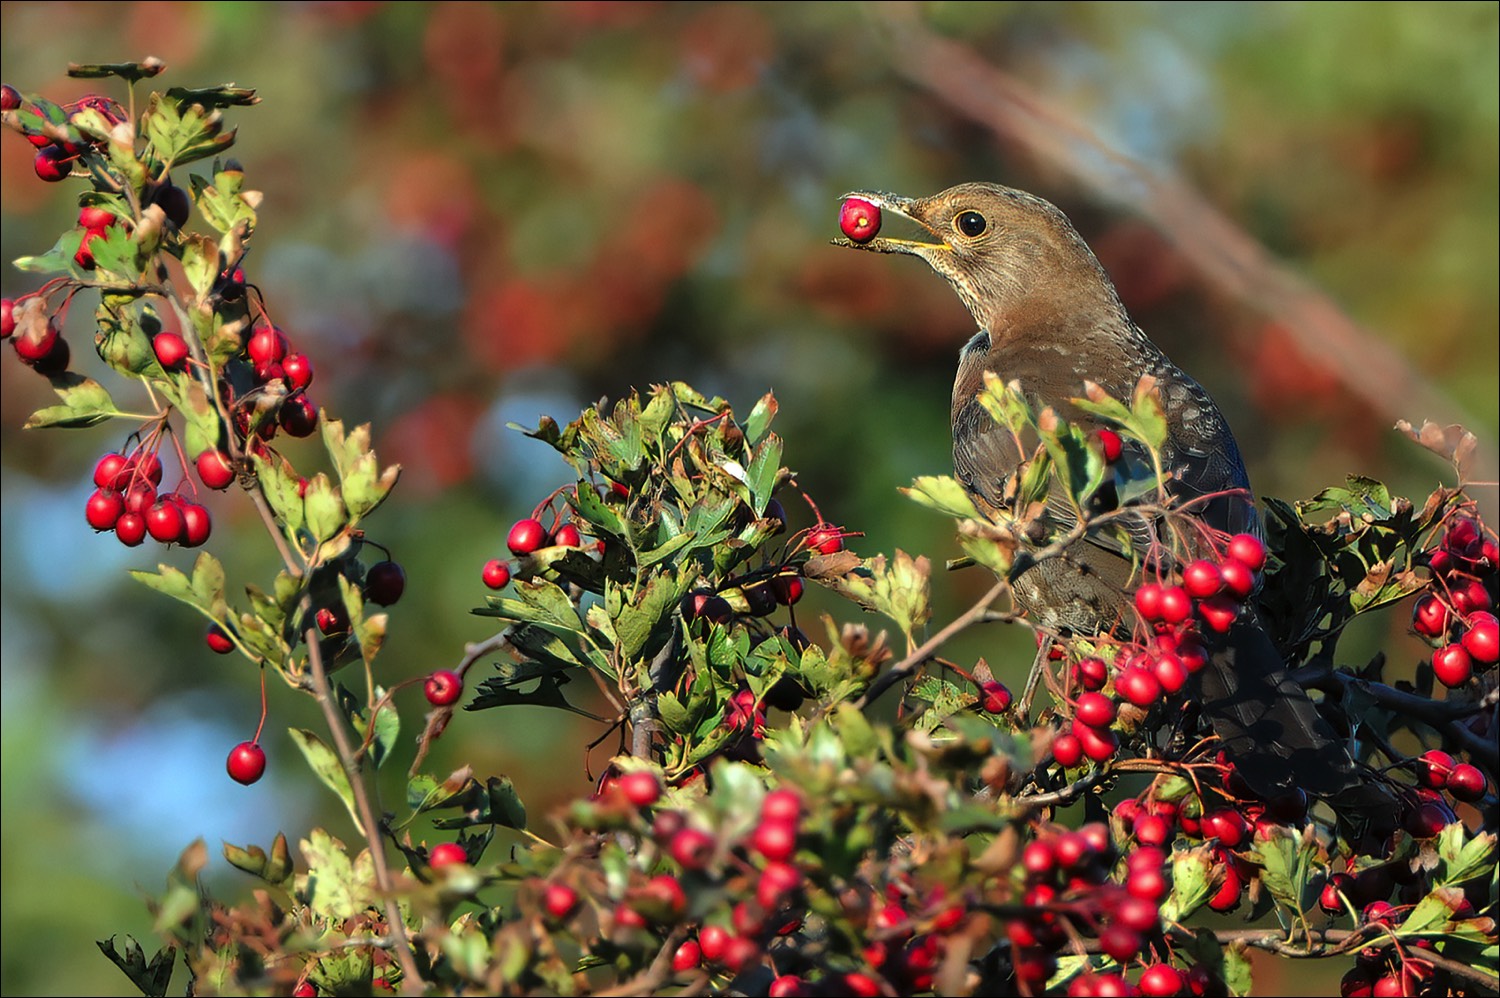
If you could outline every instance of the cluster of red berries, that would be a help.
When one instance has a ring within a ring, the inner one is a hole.
[[[1191,675],[1206,666],[1209,654],[1202,643],[1199,626],[1219,634],[1228,631],[1257,586],[1257,574],[1265,566],[1267,554],[1263,543],[1254,535],[1240,534],[1229,539],[1221,560],[1197,559],[1183,568],[1179,583],[1146,582],[1134,594],[1134,609],[1149,635],[1142,640],[1120,646],[1115,655],[1113,669],[1101,657],[1087,656],[1071,665],[1072,688],[1082,691],[1073,699],[1071,729],[1053,740],[1053,758],[1067,769],[1080,764],[1085,757],[1098,763],[1111,759],[1118,749],[1118,738],[1113,729],[1120,700],[1145,709],[1182,690]],[[1113,673],[1113,698],[1105,694]]]
[[[1486,536],[1478,520],[1464,514],[1450,519],[1437,546],[1426,554],[1434,584],[1433,591],[1419,598],[1413,609],[1412,629],[1435,647],[1431,663],[1437,679],[1449,688],[1464,686],[1473,678],[1476,667],[1493,667],[1500,659],[1500,625],[1495,614],[1495,591],[1500,578],[1500,551],[1494,538]]]
[[[140,446],[128,455],[114,452],[103,455],[96,464],[93,479],[96,489],[87,500],[85,514],[88,524],[98,532],[113,531],[122,545],[133,546],[141,544],[147,535],[163,544],[178,543],[185,547],[197,547],[208,539],[212,526],[210,514],[204,506],[187,498],[178,490],[159,496],[157,490],[162,481],[163,467],[157,452]]]
[[[314,366],[306,356],[294,350],[283,330],[268,322],[255,327],[246,341],[241,358],[247,363],[254,385],[246,391],[236,392],[228,380],[220,380],[220,393],[232,411],[233,427],[238,439],[253,451],[273,439],[279,429],[294,437],[308,437],[318,428],[318,409],[306,392],[314,377]],[[224,288],[235,288],[243,295],[244,274],[237,270],[221,277]]]
[[[80,139],[76,141],[55,138],[22,122],[27,139],[37,150],[34,161],[34,170],[39,178],[48,182],[58,182],[69,176],[73,166],[85,153],[103,148],[103,141]],[[119,103],[107,97],[90,94],[61,107],[70,121],[86,110],[97,111],[110,127],[127,120],[127,113]],[[20,109],[24,102],[19,92],[9,84],[0,88],[0,109],[8,112]]]
[[[1025,874],[1022,903],[1034,913],[1007,924],[1015,976],[1028,993],[1040,993],[1057,969],[1057,956],[1079,935],[1098,938],[1100,950],[1122,965],[1119,973],[1086,973],[1069,984],[1069,996],[1143,995],[1175,995],[1183,991],[1191,974],[1208,981],[1206,969],[1198,965],[1184,973],[1166,962],[1143,956],[1161,931],[1159,907],[1171,891],[1165,868],[1167,853],[1156,846],[1142,846],[1129,851],[1119,865],[1108,828],[1100,822],[1073,830],[1050,826],[1038,828],[1036,837],[1023,850],[1021,861]],[[1139,962],[1144,969],[1134,986],[1125,979],[1123,969]],[[1118,883],[1110,877],[1118,864],[1121,874]]]

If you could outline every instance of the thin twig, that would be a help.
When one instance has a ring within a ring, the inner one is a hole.
[[[1006,580],[1000,580],[968,610],[944,627],[905,658],[876,679],[855,705],[863,710],[894,684],[904,679],[932,657],[943,644],[970,626],[986,618],[991,603],[998,598],[1010,585]]]

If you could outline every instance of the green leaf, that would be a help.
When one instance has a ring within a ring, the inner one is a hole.
[[[622,661],[632,661],[638,658],[648,646],[654,633],[659,638],[664,634],[667,620],[689,588],[695,578],[693,572],[685,572],[680,575],[653,575],[646,584],[629,602],[622,605],[613,620],[615,632],[618,636]]]
[[[947,515],[963,518],[976,517],[980,515],[966,489],[955,479],[949,476],[922,476],[915,479],[911,488],[903,488],[898,490],[920,505]]]
[[[224,267],[216,241],[207,235],[189,234],[183,238],[181,260],[188,282],[200,299],[208,296]]]
[[[290,728],[289,734],[302,752],[310,767],[320,780],[340,798],[357,828],[363,833],[363,826],[358,815],[353,792],[348,776],[340,763],[336,753],[320,740],[316,734],[305,729]]]
[[[211,612],[211,605],[201,602],[190,579],[180,569],[160,563],[156,573],[139,570],[131,570],[129,574],[143,584],[157,591],[195,607]]]
[[[746,472],[746,484],[750,492],[752,509],[757,517],[762,517],[778,482],[783,448],[781,439],[772,433],[756,450],[754,458]]]
[[[1458,885],[1486,871],[1494,871],[1497,836],[1489,832],[1474,833],[1471,838],[1462,822],[1457,822],[1446,827],[1437,837],[1436,848],[1439,863],[1435,876],[1435,883],[1440,886]]]
[[[1031,407],[1017,380],[1006,384],[994,372],[987,370],[983,374],[984,386],[977,397],[980,403],[999,425],[1007,429],[1014,435],[1019,436],[1034,425]]]
[[[574,491],[568,495],[568,503],[591,528],[589,532],[595,535],[621,538],[627,536],[627,528],[619,514],[602,500],[595,488],[590,482],[580,481]]]
[[[51,379],[54,391],[62,400],[61,404],[44,408],[32,414],[24,424],[25,428],[56,427],[76,428],[90,426],[123,414],[119,412],[107,390],[97,382],[72,372],[66,372]]]
[[[273,511],[286,527],[289,534],[294,534],[301,529],[305,521],[304,503],[299,490],[299,481],[290,468],[283,460],[256,451],[249,454],[261,489]]]
[[[339,493],[324,473],[317,473],[309,481],[302,499],[306,525],[316,541],[321,543],[333,539],[344,529],[348,521],[345,508]]]
[[[1261,879],[1264,886],[1277,901],[1299,914],[1307,910],[1311,900],[1311,875],[1318,844],[1309,837],[1301,837],[1283,828],[1275,827],[1265,836],[1257,834],[1252,851],[1253,858],[1262,868]]]
[[[351,861],[346,853],[344,844],[319,828],[314,828],[300,844],[300,849],[308,866],[307,872],[296,878],[297,894],[306,899],[307,905],[324,918],[337,922],[361,915],[370,909],[379,907],[379,895],[374,874],[374,863],[367,850],[360,853],[356,860]]]
[[[471,779],[459,793],[447,797],[436,807],[445,808],[459,807],[463,813],[457,816],[434,818],[434,827],[449,830],[479,825],[495,825],[518,829],[526,828],[526,810],[517,793],[511,780],[507,777],[491,778],[483,785]]]
[[[753,447],[758,445],[765,436],[773,419],[777,413],[779,406],[772,392],[768,392],[758,400],[744,422],[743,429],[747,444]]]
[[[1177,852],[1172,855],[1172,892],[1162,908],[1162,918],[1167,921],[1180,922],[1203,906],[1211,897],[1215,887],[1211,878],[1216,866],[1211,845]]]

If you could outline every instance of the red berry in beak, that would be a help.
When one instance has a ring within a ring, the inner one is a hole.
[[[856,198],[848,198],[840,210],[839,223],[842,232],[851,240],[858,243],[868,242],[878,234],[881,226],[881,213],[879,208],[869,202]]]

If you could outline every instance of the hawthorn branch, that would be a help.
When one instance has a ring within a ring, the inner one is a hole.
[[[1439,730],[1449,739],[1485,766],[1492,775],[1500,771],[1500,745],[1473,732],[1461,721],[1485,708],[1480,704],[1445,700],[1439,701],[1414,693],[1408,693],[1385,684],[1365,679],[1333,667],[1330,662],[1303,666],[1292,673],[1294,680],[1305,687],[1320,689],[1326,693],[1341,696],[1350,690],[1356,690],[1375,701],[1378,706],[1417,720]]]

